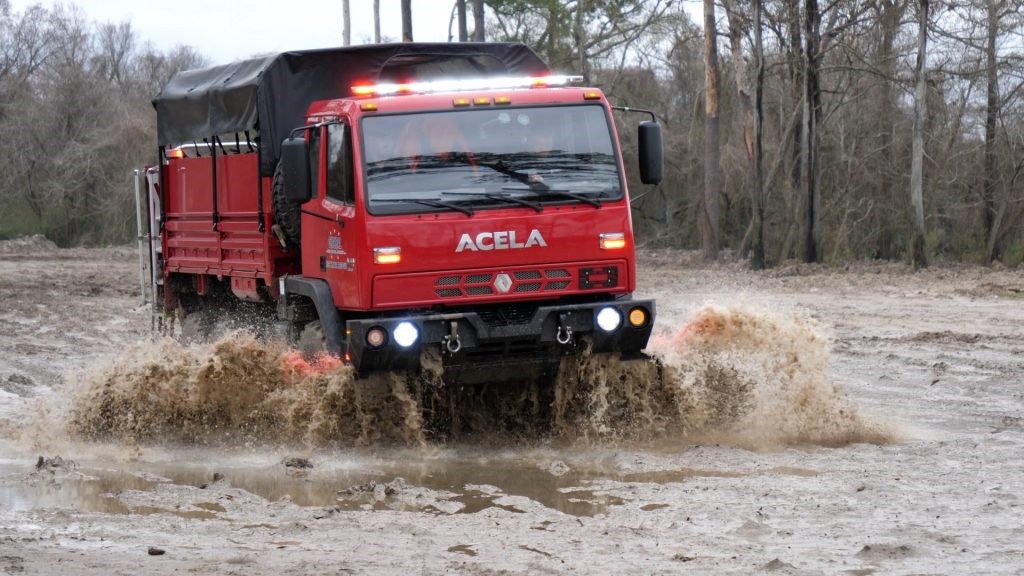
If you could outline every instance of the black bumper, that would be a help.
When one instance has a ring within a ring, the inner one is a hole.
[[[360,374],[381,370],[418,368],[421,352],[425,346],[439,345],[446,367],[469,369],[486,375],[491,368],[518,366],[526,370],[525,377],[531,369],[543,370],[562,355],[572,353],[581,339],[589,339],[597,352],[619,352],[625,355],[638,353],[646,346],[652,330],[655,310],[654,300],[617,299],[612,301],[577,304],[556,304],[539,306],[528,316],[511,320],[495,318],[493,314],[464,311],[453,313],[437,313],[396,317],[347,320],[346,325],[348,358]],[[408,347],[399,346],[391,335],[401,322],[410,322],[418,329],[419,337]],[[596,315],[607,306],[619,310],[621,321],[617,330],[607,332],[597,326]],[[367,344],[366,333],[376,327],[383,328],[388,335],[385,344],[374,349]],[[629,314],[636,308],[644,309],[647,321],[639,326],[630,325]]]

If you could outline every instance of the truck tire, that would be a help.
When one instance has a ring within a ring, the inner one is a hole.
[[[282,170],[282,163],[279,161],[276,167],[272,183],[272,202],[275,222],[280,228],[288,244],[294,247],[300,246],[301,232],[301,204],[289,201],[285,194]]]

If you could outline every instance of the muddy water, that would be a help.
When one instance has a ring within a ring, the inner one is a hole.
[[[652,342],[653,358],[629,362],[586,352],[564,360],[556,382],[456,389],[439,387],[437,375],[380,375],[368,380],[356,380],[348,367],[337,365],[312,367],[298,355],[277,345],[262,343],[244,333],[233,333],[210,345],[184,346],[172,340],[137,346],[75,378],[55,405],[45,407],[37,428],[66,427],[63,433],[72,438],[148,444],[172,441],[188,444],[302,445],[312,447],[403,444],[423,446],[465,435],[527,442],[556,438],[582,443],[695,437],[759,447],[807,444],[837,446],[855,442],[885,443],[891,437],[885,430],[862,419],[841,389],[827,379],[829,343],[815,323],[798,316],[777,316],[751,309],[705,307],[676,332]]]
[[[327,362],[315,365],[277,344],[261,342],[244,333],[232,333],[211,344],[186,346],[170,339],[136,346],[70,378],[60,394],[40,400],[36,417],[23,436],[37,451],[81,454],[80,462],[33,472],[12,462],[0,467],[0,498],[14,510],[61,509],[124,515],[167,514],[189,520],[233,519],[239,510],[225,508],[224,489],[241,490],[236,496],[336,511],[397,511],[436,514],[475,514],[494,509],[520,515],[535,507],[577,517],[593,517],[625,503],[618,486],[687,484],[699,479],[740,479],[760,475],[814,477],[819,471],[795,466],[760,468],[673,467],[632,471],[620,461],[621,454],[673,454],[688,444],[720,444],[756,450],[863,442],[885,444],[893,438],[887,430],[860,417],[842,390],[828,380],[829,341],[815,322],[798,315],[782,316],[748,308],[704,307],[676,331],[655,339],[652,359],[629,362],[587,353],[563,362],[558,380],[547,390],[533,383],[496,389],[438,390],[431,379],[394,375],[358,382],[347,367]],[[651,501],[640,510],[654,513],[669,505]],[[301,466],[286,466],[290,454],[303,454]]]
[[[211,490],[210,502],[192,501],[183,510],[181,501],[134,503],[121,498],[125,493],[153,491],[162,484],[206,488],[216,482],[249,492],[271,502],[283,500],[300,506],[336,508],[340,510],[397,510],[436,513],[474,514],[493,507],[518,514],[526,512],[510,502],[522,498],[570,516],[591,516],[607,512],[609,507],[624,504],[622,499],[598,487],[604,483],[679,484],[702,478],[739,478],[762,475],[812,477],[818,474],[816,470],[794,467],[777,467],[754,471],[679,468],[640,472],[618,470],[611,452],[603,453],[606,461],[580,460],[570,465],[554,458],[560,451],[505,451],[499,458],[477,448],[464,447],[425,457],[407,451],[374,455],[318,454],[305,469],[286,465],[285,460],[258,464],[222,453],[217,462],[189,462],[196,454],[185,452],[163,454],[163,458],[174,456],[174,461],[119,463],[104,462],[78,463],[73,461],[55,474],[36,471],[13,460],[0,464],[0,501],[14,511],[52,508],[116,514],[146,514],[165,513],[189,519],[229,518]],[[426,489],[432,497],[412,500],[390,497],[412,489]],[[658,510],[665,505],[652,504],[647,510]]]

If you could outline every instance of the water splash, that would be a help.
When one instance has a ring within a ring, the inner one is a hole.
[[[752,308],[707,306],[695,312],[690,320],[672,336],[657,338],[650,344],[655,358],[647,363],[624,363],[607,357],[583,355],[575,363],[574,370],[562,371],[559,391],[571,393],[561,403],[561,429],[582,430],[589,436],[627,435],[633,437],[680,437],[728,443],[759,449],[798,445],[837,446],[857,442],[886,443],[892,440],[890,432],[862,418],[843,390],[827,378],[830,343],[817,323],[799,314],[780,315]]]
[[[493,437],[499,442],[555,437],[584,442],[626,439],[709,439],[757,448],[807,444],[834,446],[855,442],[886,443],[889,434],[863,420],[840,388],[828,380],[829,341],[815,322],[798,315],[779,315],[747,308],[706,306],[674,334],[652,341],[653,358],[628,361],[588,351],[563,359],[556,381],[467,388],[438,387],[439,363],[419,374],[382,374],[357,381],[352,370],[332,359],[307,359],[279,344],[262,342],[243,332],[232,333],[211,344],[185,346],[169,339],[134,347],[73,379],[67,388],[66,426],[70,437],[140,443],[176,442],[189,444],[230,443],[336,446],[398,443],[419,445],[464,434]]]

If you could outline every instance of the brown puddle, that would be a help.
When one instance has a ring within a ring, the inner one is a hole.
[[[225,507],[213,502],[192,503],[188,510],[147,506],[128,506],[116,496],[126,490],[151,491],[165,479],[174,484],[205,487],[218,471],[231,486],[256,494],[270,502],[286,498],[298,506],[333,507],[343,511],[405,510],[442,514],[449,513],[470,514],[497,508],[513,513],[524,513],[524,507],[538,505],[573,516],[594,516],[628,501],[591,486],[602,481],[656,484],[681,483],[696,478],[738,478],[752,475],[777,474],[807,477],[817,475],[817,471],[785,467],[749,472],[685,469],[625,473],[606,469],[567,469],[555,473],[533,458],[492,460],[487,458],[423,459],[396,458],[392,461],[376,461],[352,468],[331,469],[329,464],[311,469],[307,475],[297,476],[280,462],[261,466],[218,466],[181,464],[118,464],[132,470],[82,467],[76,470],[82,477],[28,478],[29,467],[0,466],[0,502],[13,509],[65,508],[111,514],[170,514],[189,519],[225,518]],[[437,491],[436,502],[423,502],[393,497],[383,486],[397,481],[401,489]],[[369,491],[347,490],[370,485]],[[665,506],[643,506],[648,512]],[[380,484],[381,491],[376,495],[371,487]]]

